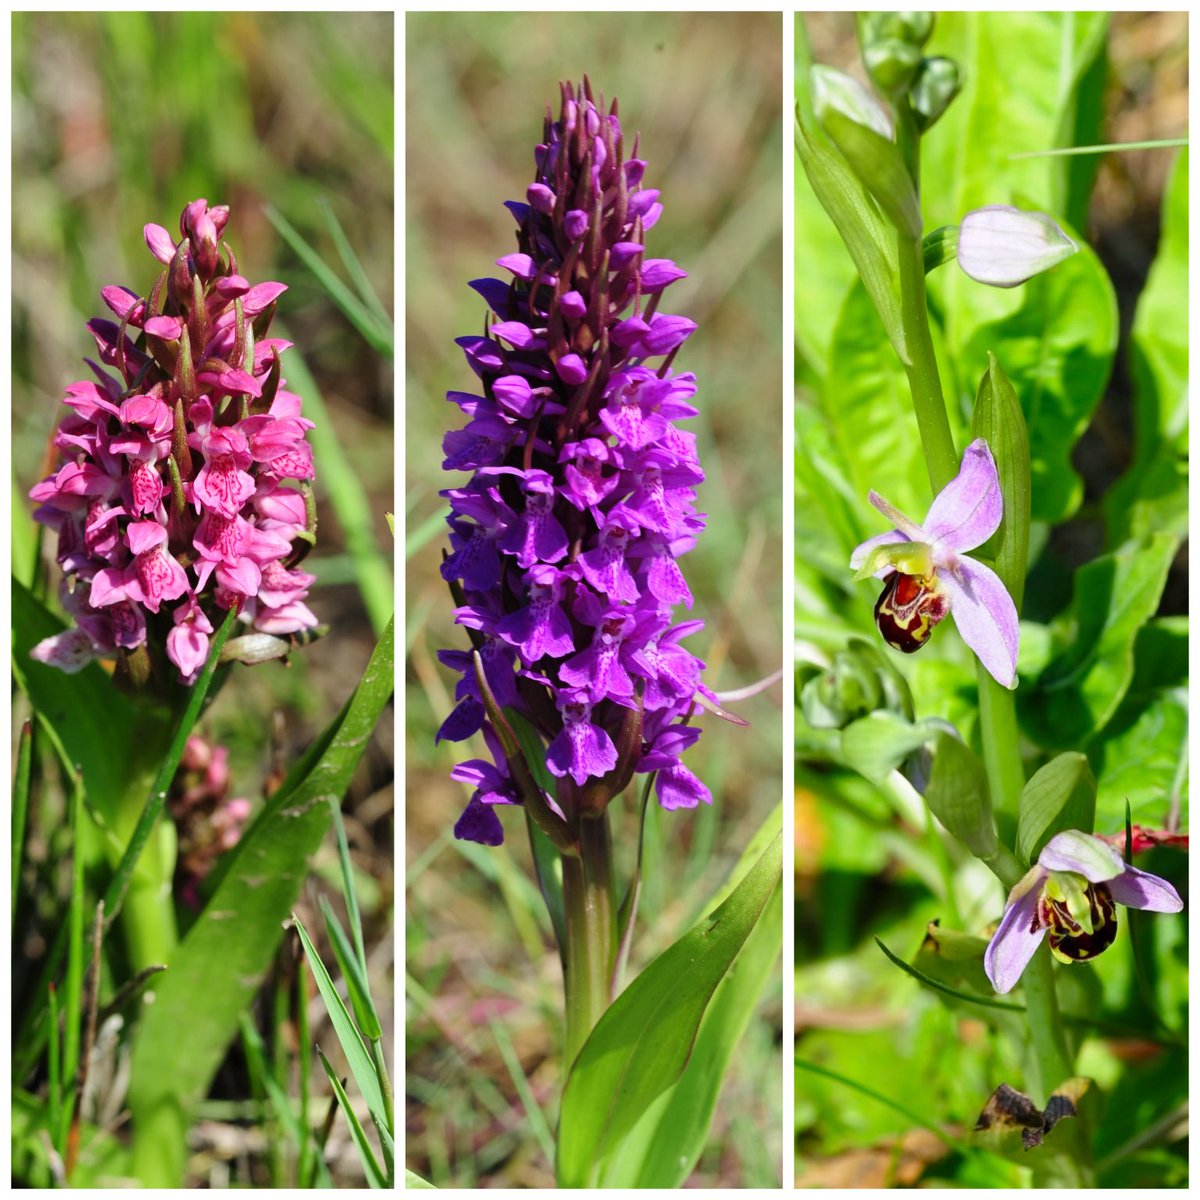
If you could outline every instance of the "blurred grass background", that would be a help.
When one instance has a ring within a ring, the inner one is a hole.
[[[797,763],[795,799],[795,1017],[797,1057],[839,1072],[906,1106],[904,1113],[839,1082],[798,1069],[795,1082],[797,1187],[1014,1187],[1027,1185],[1029,1170],[997,1158],[958,1152],[920,1122],[965,1137],[985,1098],[1001,1079],[1016,1084],[1024,1069],[1015,1048],[1028,1031],[1015,1023],[998,1037],[970,1006],[949,1004],[898,972],[875,946],[875,936],[909,962],[934,918],[953,928],[979,930],[997,915],[995,882],[982,864],[967,857],[952,865],[927,832],[924,810],[905,811],[855,774]],[[1131,385],[1125,358],[1134,309],[1158,245],[1163,194],[1175,150],[1136,150],[1102,157],[1085,232],[1116,285],[1123,341],[1106,394],[1071,459],[1088,489],[1084,509],[1054,532],[1061,578],[1102,548],[1103,526],[1098,499],[1129,462],[1132,421]],[[1176,1050],[1134,1038],[1092,1038],[1078,1064],[1108,1094],[1106,1114],[1096,1136],[1109,1187],[1175,1187],[1187,1185],[1187,1077]],[[1187,134],[1188,30],[1185,13],[1114,13],[1108,39],[1109,70],[1104,89],[1105,143],[1172,138]],[[1121,928],[1116,949],[1085,970],[1059,972],[1064,1006],[1081,1012],[1120,1011],[1130,1023],[1150,1029],[1154,1021],[1132,976],[1129,928]],[[1134,926],[1145,962],[1154,964],[1153,1003],[1176,1022],[1187,1004],[1187,921],[1120,911],[1121,926]],[[851,14],[804,13],[814,58],[864,78]],[[1174,567],[1159,614],[1187,612],[1187,548]],[[1159,850],[1137,864],[1179,878],[1179,852]],[[1136,1153],[1133,1140],[1153,1122],[1149,1144]],[[796,244],[798,280],[806,250]],[[798,166],[797,188],[807,186]]]
[[[284,375],[300,391],[300,355],[313,379],[305,400],[324,400],[324,428],[352,463],[370,521],[368,535],[385,573],[393,545],[383,514],[394,506],[393,364],[370,348],[270,224],[264,207],[275,207],[326,260],[342,271],[320,203],[327,201],[368,273],[371,288],[390,312],[393,307],[393,17],[386,13],[124,13],[16,13],[12,19],[13,326],[12,417],[15,571],[29,580],[31,529],[26,491],[47,471],[48,440],[65,410],[59,403],[65,384],[89,375],[82,357],[96,352],[84,321],[107,312],[98,293],[113,282],[147,293],[160,267],[143,245],[142,226],[151,221],[177,232],[180,209],[198,195],[233,208],[226,236],[250,282],[272,279],[287,283],[274,326],[297,344],[283,358]],[[254,797],[269,774],[292,760],[329,721],[366,666],[375,637],[335,511],[317,448],[318,547],[304,565],[319,577],[308,603],[332,632],[293,656],[287,669],[272,665],[236,671],[201,723],[204,734],[231,747],[234,793]],[[391,1014],[394,723],[381,720],[345,807],[380,1012]],[[226,1150],[247,1143],[215,1107],[222,1137],[200,1138],[193,1182],[230,1178]],[[345,1186],[362,1179],[356,1156],[340,1121],[330,1142]],[[213,1095],[245,1097],[245,1075],[231,1054]],[[31,853],[54,865],[54,828],[45,822],[30,829]],[[317,860],[317,871],[336,885],[337,855],[331,838]],[[235,1181],[261,1184],[267,1177],[251,1154]],[[314,1002],[313,1036],[332,1044],[319,1001]],[[51,537],[43,557],[51,561],[51,600],[58,585]],[[305,915],[309,929],[321,926],[315,907]],[[36,937],[13,953],[38,952]]]
[[[666,309],[700,323],[675,366],[698,375],[700,417],[692,421],[706,475],[698,506],[709,514],[708,531],[683,564],[707,628],[689,644],[709,664],[706,681],[720,691],[746,686],[781,666],[781,525],[781,24],[779,14],[427,14],[407,17],[406,469],[407,567],[407,1165],[439,1186],[551,1186],[553,1171],[505,1063],[519,1064],[552,1128],[558,1106],[561,974],[518,822],[506,822],[510,840],[498,851],[455,841],[450,831],[469,793],[446,776],[454,762],[483,748],[433,744],[434,732],[450,708],[453,680],[435,660],[436,648],[466,644],[449,617],[453,604],[438,571],[445,530],[439,490],[465,478],[440,471],[442,435],[463,422],[443,394],[474,379],[453,339],[481,328],[483,305],[466,281],[493,273],[494,260],[515,248],[514,225],[502,201],[524,198],[547,104],[558,114],[560,81],[590,76],[595,91],[619,98],[627,151],[639,130],[648,186],[661,189],[665,213],[648,237],[650,256],[674,258],[691,276],[670,289]],[[649,866],[631,967],[635,971],[682,933],[781,795],[779,686],[735,706],[754,726],[743,730],[705,716],[706,734],[688,759],[716,797],[711,811],[664,813],[650,805]],[[712,1139],[691,1186],[778,1186],[780,1169],[781,1037],[778,991],[774,989],[750,1027],[719,1101]],[[634,849],[631,798],[613,816],[624,878]]]

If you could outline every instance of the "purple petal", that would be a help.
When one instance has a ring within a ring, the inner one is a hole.
[[[1015,985],[1045,936],[1046,928],[1036,923],[1037,909],[1042,889],[1043,875],[1039,872],[1027,891],[1007,906],[1000,924],[985,952],[984,960],[985,970],[996,992],[1002,994],[1009,992]],[[1013,891],[1019,891],[1021,883]]]
[[[1108,881],[1107,885],[1115,901],[1127,907],[1166,913],[1180,912],[1183,907],[1183,903],[1176,889],[1166,881],[1157,876],[1127,865],[1122,874]]]
[[[950,597],[950,610],[960,634],[989,672],[1003,687],[1012,688],[1015,684],[1019,634],[1019,623],[1014,603],[996,573],[975,559],[959,559],[958,572],[942,571],[937,575]]]
[[[1103,840],[1077,830],[1066,830],[1051,838],[1038,856],[1038,865],[1045,870],[1070,872],[1081,876],[1093,883],[1113,881],[1127,869],[1121,857],[1115,849]]]
[[[951,551],[968,551],[984,543],[998,529],[1003,513],[1003,501],[994,460],[985,440],[979,437],[966,448],[959,473],[935,498],[923,523],[930,540]]]
[[[493,808],[473,798],[468,804],[454,827],[454,836],[460,840],[467,840],[490,846],[498,846],[504,842],[503,827]]]
[[[655,777],[655,790],[661,807],[667,810],[697,807],[700,802],[712,804],[711,792],[695,774],[680,763],[666,769],[658,771]]]

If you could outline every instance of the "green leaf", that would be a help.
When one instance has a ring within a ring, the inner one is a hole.
[[[1059,628],[1066,630],[1070,641],[1044,668],[1033,689],[1022,688],[1017,703],[1025,702],[1023,717],[1044,745],[1063,748],[1080,745],[1103,730],[1129,688],[1134,672],[1134,645],[1139,629],[1155,615],[1177,546],[1175,537],[1161,532],[1093,560],[1076,573],[1073,601]]]
[[[19,739],[16,768],[13,787],[11,830],[11,902],[10,921],[15,924],[20,881],[24,856],[25,834],[30,795],[33,746],[33,731],[32,722],[28,720],[23,723]]]
[[[680,1079],[653,1102],[622,1144],[620,1153],[610,1158],[603,1179],[604,1188],[678,1188],[685,1182],[704,1148],[719,1095],[729,1065],[779,957],[782,940],[782,889],[778,888],[716,992],[701,1025],[691,1057]],[[756,855],[763,835],[778,828],[782,811],[777,807],[741,858],[747,869]]]
[[[977,552],[977,556],[994,559],[994,567],[1020,612],[1028,564],[1031,511],[1031,476],[1029,438],[1021,405],[1014,388],[994,355],[988,351],[988,367],[980,381],[972,419],[972,436],[986,439],[995,460],[1003,499],[1003,516],[999,530]]]
[[[1068,752],[1059,755],[1039,769],[1026,784],[1020,797],[1016,853],[1024,864],[1031,864],[1051,837],[1062,831],[1070,829],[1091,833],[1094,827],[1096,783],[1086,757],[1076,752]]]
[[[80,767],[86,780],[89,803],[109,821],[113,821],[128,784],[127,765],[130,745],[135,734],[136,715],[130,702],[115,689],[110,678],[94,662],[73,676],[30,658],[30,651],[40,640],[63,631],[65,626],[16,579],[12,581],[13,674],[67,761]]]
[[[1185,149],[1175,160],[1163,201],[1162,231],[1155,259],[1138,302],[1131,335],[1130,368],[1134,386],[1134,459],[1127,472],[1105,497],[1104,506],[1110,545],[1158,530],[1186,535],[1188,512],[1188,429],[1189,311],[1184,299],[1188,294],[1188,154]]]
[[[845,763],[871,781],[877,783],[881,782],[911,754],[922,747],[935,736],[935,730],[928,725],[911,723],[896,715],[884,712],[874,712],[853,722],[841,732],[841,757]]]
[[[373,1116],[381,1120],[384,1109],[383,1097],[368,1050],[329,974],[300,919],[292,913],[292,919],[299,935],[311,970],[354,1079]]]
[[[320,905],[325,925],[340,971],[345,982],[356,1022],[364,1037],[372,1040],[381,1036],[380,1026],[371,998],[368,984],[354,948],[326,896],[320,896]]]
[[[386,1178],[376,1159],[367,1137],[339,1078],[318,1046],[317,1052],[334,1092],[342,1112],[347,1121],[362,1162],[369,1186],[373,1188],[383,1188],[389,1186]]]
[[[558,1138],[557,1178],[561,1187],[586,1186],[654,1099],[679,1078],[686,1065],[711,998],[757,922],[779,881],[782,865],[782,837],[780,833],[722,905],[651,963],[600,1019],[573,1066],[564,1091]]]
[[[888,337],[901,361],[909,361],[900,305],[899,265],[896,231],[844,158],[816,123],[807,89],[803,87],[797,95],[795,142],[800,161],[813,192],[837,229],[883,324]]]
[[[921,234],[921,212],[915,189],[898,147],[878,133],[834,108],[829,108],[820,117],[821,124],[859,179],[867,188],[894,227],[907,237],[918,238]]]
[[[389,623],[354,694],[223,861],[209,902],[169,961],[169,969],[156,985],[156,1002],[144,1009],[133,1041],[132,1078],[129,1101],[135,1119],[160,1132],[176,1161],[158,1171],[169,1178],[142,1179],[147,1186],[172,1186],[183,1176],[183,1114],[202,1098],[238,1026],[239,1014],[249,1006],[282,936],[284,919],[290,914],[306,877],[308,860],[327,832],[331,803],[344,795],[393,687],[393,626]],[[179,1054],[180,1030],[186,1030],[187,1054]]]
[[[406,1169],[405,1174],[405,1190],[418,1189],[436,1189],[435,1185],[429,1182],[414,1172]]]
[[[1035,277],[1020,288],[1020,304],[1014,313],[976,328],[960,353],[960,361],[973,372],[993,354],[1002,363],[1026,417],[1031,465],[1032,519],[1054,523],[1062,520],[1079,508],[1084,487],[1070,460],[1073,447],[1089,423],[1109,378],[1118,338],[1118,317],[1114,288],[1096,254],[1068,228],[1081,250],[1049,271]]]
[[[996,856],[999,848],[991,806],[987,780],[983,765],[974,752],[953,734],[943,731],[937,735],[930,777],[924,793],[926,804],[942,825],[977,857],[986,861]]]

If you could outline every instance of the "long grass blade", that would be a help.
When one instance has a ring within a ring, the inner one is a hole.
[[[19,887],[22,870],[25,835],[30,796],[33,740],[32,721],[27,719],[23,724],[18,746],[16,774],[14,783],[11,834],[12,873],[11,878],[11,922],[15,923]]]
[[[373,288],[360,260],[352,248],[338,219],[326,197],[320,196],[317,202],[340,258],[363,303],[373,312],[381,325],[392,326],[392,318]]]
[[[341,1081],[318,1045],[317,1052],[332,1086],[337,1100],[347,1121],[359,1152],[369,1184],[373,1188],[386,1187],[390,1185],[379,1165],[360,1122],[354,1112]]]

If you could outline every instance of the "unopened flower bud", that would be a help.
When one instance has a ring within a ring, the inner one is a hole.
[[[810,72],[813,107],[818,120],[824,124],[826,116],[831,109],[872,130],[888,140],[893,138],[893,125],[890,113],[858,80],[848,74],[822,64],[815,64]]]
[[[923,133],[930,129],[944,113],[961,89],[962,83],[958,66],[953,60],[943,57],[925,58],[909,93],[909,102],[914,114],[919,130]]]
[[[995,205],[972,211],[964,217],[960,227],[956,260],[964,272],[978,282],[997,287],[1013,287],[1054,266],[1077,252],[1078,247],[1048,214],[1022,211],[1010,206]]]
[[[870,78],[883,93],[890,97],[904,96],[916,78],[922,62],[920,48],[908,42],[893,38],[888,38],[862,47],[862,54],[864,65]]]

